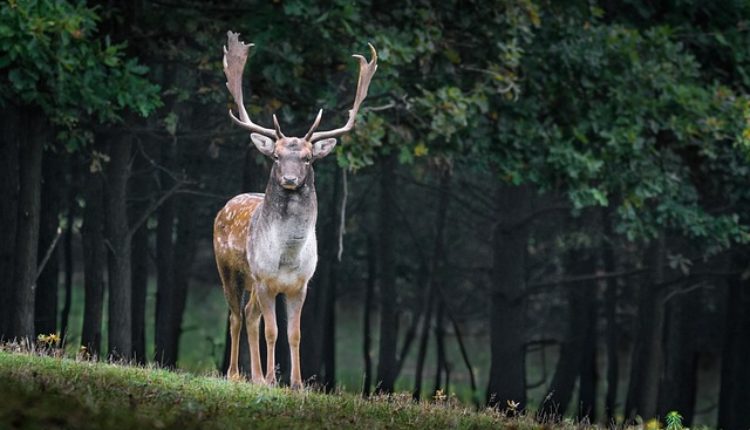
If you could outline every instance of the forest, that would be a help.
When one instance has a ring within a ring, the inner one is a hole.
[[[370,58],[369,42],[378,50],[378,66],[352,132],[341,137],[331,156],[316,162],[318,262],[302,313],[301,361],[304,384],[328,392],[341,389],[367,396],[408,391],[416,400],[455,397],[468,405],[518,411],[546,419],[570,418],[605,424],[642,422],[678,411],[684,424],[730,429],[750,428],[750,397],[743,390],[750,382],[750,141],[750,3],[743,0],[456,0],[86,1],[64,0],[5,0],[0,11],[0,340],[55,344],[68,355],[103,360],[122,360],[199,373],[227,371],[229,350],[228,314],[212,246],[214,216],[235,194],[264,191],[272,164],[227,114],[238,109],[227,87],[221,59],[229,30],[253,45],[243,74],[244,105],[255,122],[271,128],[275,114],[287,135],[302,136],[323,107],[321,130],[344,125],[357,87],[357,54]],[[276,354],[281,385],[290,381],[284,298],[279,296]],[[249,375],[248,343],[240,342],[240,371]]]

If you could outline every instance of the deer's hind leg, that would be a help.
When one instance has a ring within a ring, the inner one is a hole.
[[[227,372],[227,378],[231,380],[237,380],[241,379],[238,363],[239,349],[239,341],[242,319],[241,301],[242,291],[238,284],[238,273],[230,268],[220,267],[219,272],[223,287],[224,294],[229,308],[229,323],[231,343],[230,352],[230,360]]]

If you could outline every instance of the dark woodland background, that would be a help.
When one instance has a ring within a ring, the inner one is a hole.
[[[353,97],[357,70],[351,53],[368,54],[368,41],[379,50],[379,65],[354,133],[340,139],[335,155],[317,163],[319,264],[304,308],[302,345],[303,377],[327,390],[340,386],[365,394],[407,390],[425,398],[455,394],[464,401],[506,408],[511,401],[545,416],[564,414],[607,423],[680,411],[686,424],[703,423],[729,429],[750,427],[750,396],[743,392],[750,382],[750,110],[750,4],[745,1],[656,0],[334,1],[281,0],[232,2],[178,1],[87,2],[10,0],[0,5],[0,197],[0,338],[21,339],[59,333],[69,353],[149,362],[196,371],[224,368],[227,313],[213,259],[211,239],[213,215],[234,194],[265,189],[269,163],[252,146],[247,132],[233,125],[226,112],[232,106],[220,65],[227,29],[256,44],[245,71],[245,100],[252,119],[268,127],[275,112],[289,135],[304,133],[319,108],[325,108],[322,130],[342,125]],[[280,328],[280,373],[287,370],[284,329]]]

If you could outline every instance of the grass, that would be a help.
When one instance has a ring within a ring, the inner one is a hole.
[[[193,281],[190,285],[180,341],[179,368],[197,375],[203,375],[215,370],[222,358],[224,347],[227,307],[219,285]],[[363,377],[361,297],[350,295],[339,298],[336,329],[336,366],[337,389],[355,394],[361,390]],[[464,337],[478,385],[476,393],[470,389],[468,374],[459,353],[452,330],[445,333],[448,359],[452,366],[450,387],[446,391],[451,395],[455,394],[467,407],[476,399],[483,400],[490,360],[487,328],[479,324],[468,324],[462,327]],[[557,359],[558,347],[548,347],[544,353],[540,350],[527,354],[527,380],[536,387],[528,390],[528,406],[534,409],[545,395]],[[718,395],[718,379],[716,363],[702,362],[699,372],[696,425],[708,425],[716,422],[716,407],[712,408]],[[77,273],[74,280],[69,336],[67,344],[67,356],[75,356],[79,345],[83,310],[83,288],[81,275]],[[152,276],[148,284],[146,330],[147,357],[153,355],[153,331],[155,299],[155,280]],[[410,391],[413,385],[416,351],[416,344],[408,355],[401,374],[396,383],[396,390]],[[433,385],[435,357],[434,337],[430,338],[424,373],[423,396],[429,396]],[[621,408],[628,384],[629,354],[623,351],[620,361],[619,403]],[[371,358],[377,363],[378,324],[377,313],[373,316],[372,329]],[[597,387],[599,403],[596,408],[602,412],[606,380],[600,376]],[[598,359],[600,375],[604,375],[606,370],[606,358],[602,356]],[[104,319],[102,351],[106,351],[106,314]],[[410,321],[402,319],[399,326],[406,327]]]
[[[522,429],[539,427],[526,417],[507,418],[493,411],[476,412],[451,401],[413,403],[406,395],[368,400],[346,393],[327,395],[308,390],[301,391],[257,386],[243,382],[231,382],[217,376],[198,376],[188,373],[149,368],[84,361],[0,350],[0,428],[38,429],[57,428],[91,429],[134,428],[224,429],[229,428],[508,428]]]

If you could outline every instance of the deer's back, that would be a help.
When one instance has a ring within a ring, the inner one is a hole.
[[[218,213],[215,219],[213,241],[216,260],[219,266],[231,270],[238,271],[244,274],[249,274],[246,249],[247,243],[248,231],[253,213],[261,206],[265,195],[261,193],[247,193],[238,195],[231,199],[226,204]]]

